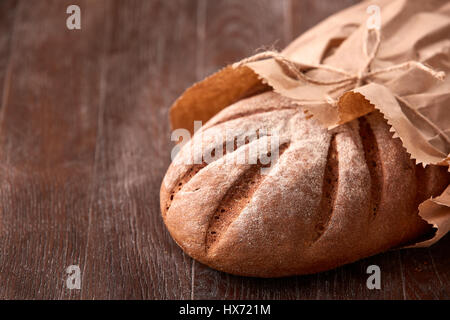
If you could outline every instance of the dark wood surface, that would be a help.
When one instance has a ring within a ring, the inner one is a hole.
[[[281,49],[296,36],[332,13],[357,1],[198,0],[123,1],[1,0],[0,8],[0,299],[7,299],[254,299],[450,299],[450,240],[448,236],[431,248],[388,252],[322,274],[278,279],[257,279],[232,276],[209,269],[186,256],[171,239],[162,222],[159,210],[159,186],[170,161],[171,142],[168,121],[168,107],[185,88],[221,67],[253,53],[263,46]],[[79,264],[82,275],[81,291],[66,288],[66,267]],[[381,267],[382,290],[368,290],[366,269],[371,263]],[[66,9],[71,3],[81,6],[81,30],[68,30]]]

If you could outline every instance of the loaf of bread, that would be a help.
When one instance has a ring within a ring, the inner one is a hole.
[[[446,167],[429,166],[425,169],[411,160],[398,138],[393,138],[387,123],[378,111],[331,130],[326,130],[301,107],[273,92],[266,92],[237,102],[223,110],[206,123],[180,151],[169,168],[162,184],[160,196],[162,215],[169,232],[180,247],[189,255],[212,268],[237,275],[264,277],[276,277],[321,272],[396,247],[410,243],[432,232],[432,227],[418,216],[418,205],[427,198],[440,194],[450,181]],[[259,160],[255,163],[237,163],[229,160],[240,155],[249,156],[252,144],[268,141],[272,131],[279,135],[279,156],[269,165]],[[229,150],[215,136],[225,132],[233,132],[235,141],[245,136],[243,145],[234,143],[234,150]],[[211,149],[224,151],[213,162],[192,161],[192,157],[202,159]]]

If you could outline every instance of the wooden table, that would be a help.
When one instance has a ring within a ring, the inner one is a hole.
[[[356,1],[198,0],[123,1],[45,0],[28,1],[2,0],[0,6],[0,298],[5,299],[230,299],[356,299],[450,299],[450,237],[430,248],[389,252],[321,274],[279,279],[257,279],[232,276],[209,269],[186,256],[171,239],[162,222],[159,209],[159,186],[170,161],[171,142],[168,121],[168,107],[185,88],[221,67],[251,54],[263,46],[282,48],[295,37],[330,14]],[[373,264],[381,266],[382,290],[368,290],[366,268]],[[68,30],[66,9],[72,3],[81,7],[81,30]],[[66,267],[78,264],[81,272],[81,290],[66,288]]]

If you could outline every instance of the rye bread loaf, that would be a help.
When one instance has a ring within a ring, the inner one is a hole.
[[[267,92],[240,101],[223,110],[204,125],[180,151],[167,171],[161,189],[160,200],[163,219],[172,237],[187,254],[210,267],[233,274],[262,277],[275,277],[320,272],[408,243],[430,232],[431,227],[418,216],[418,204],[431,196],[439,195],[449,182],[450,177],[445,167],[429,166],[425,169],[416,165],[409,157],[398,138],[394,138],[381,114],[377,111],[330,131],[325,129],[301,107],[273,92]],[[262,127],[277,132],[280,138],[278,159],[263,174],[261,170],[264,166],[259,160],[256,164],[237,164],[227,160],[236,155],[248,153],[252,144],[268,138],[270,131],[260,134]],[[223,147],[223,156],[209,163],[187,164],[192,153],[199,159],[213,147],[222,148],[223,142],[214,140],[214,135],[228,130],[238,137],[256,135],[253,140],[245,139],[242,146],[235,143],[235,150],[230,151]]]

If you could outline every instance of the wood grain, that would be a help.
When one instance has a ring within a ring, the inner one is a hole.
[[[334,12],[351,5],[355,0],[326,1],[320,0],[251,0],[247,1],[227,0],[171,0],[37,1],[3,0],[0,4],[0,299],[339,299],[450,299],[450,240],[448,236],[430,249],[392,251],[320,274],[279,279],[261,279],[238,277],[211,270],[186,256],[170,237],[162,222],[159,207],[159,186],[170,161],[171,142],[167,107],[190,85],[227,64],[254,53],[257,49],[271,47],[281,49],[299,34]],[[68,4],[79,4],[82,14],[82,29],[70,31],[65,27]],[[66,267],[79,264],[82,274],[82,290],[69,290],[66,286]],[[378,265],[382,273],[382,290],[368,290],[366,268],[373,264]]]
[[[291,6],[290,12],[292,13],[291,24],[292,22],[292,30],[294,37],[312,27],[332,14],[338,11],[360,2],[359,0],[348,0],[332,1],[322,0],[310,1],[292,0],[290,4]]]
[[[112,22],[105,64],[104,97],[99,116],[99,131],[95,164],[95,188],[89,212],[88,242],[84,270],[85,277],[82,298],[169,299],[182,299],[190,297],[191,284],[190,273],[190,261],[171,240],[163,225],[159,210],[159,187],[169,161],[170,147],[166,106],[172,102],[169,94],[174,91],[178,92],[195,79],[189,67],[189,61],[195,61],[195,10],[183,1],[156,1],[150,2],[129,1],[112,3]],[[172,19],[183,23],[172,24]]]
[[[450,299],[449,283],[448,281],[450,261],[447,253],[450,243],[448,236],[431,248],[416,250],[405,250],[401,252],[402,264],[406,267],[404,268],[405,286],[405,299],[425,300],[438,299]]]
[[[13,38],[10,45],[10,55],[4,87],[4,104],[1,111],[0,144],[0,156],[2,179],[0,187],[1,200],[1,255],[0,272],[6,284],[0,287],[0,298],[49,298],[78,297],[79,293],[63,289],[66,267],[79,261],[86,242],[87,221],[83,214],[87,209],[93,167],[99,96],[99,52],[95,33],[88,34],[90,29],[101,28],[99,8],[94,8],[85,18],[86,31],[83,35],[79,32],[69,33],[65,26],[65,15],[58,14],[68,6],[59,1],[47,2],[41,1],[30,6],[21,1],[16,8]]]
[[[0,107],[2,108],[6,104],[7,96],[5,96],[5,91],[8,91],[8,86],[9,82],[6,76],[11,73],[7,71],[12,56],[11,49],[12,45],[11,44],[14,32],[14,29],[17,5],[18,1],[12,0],[0,2],[0,33],[3,37],[0,37],[0,89],[1,87],[0,96]]]

